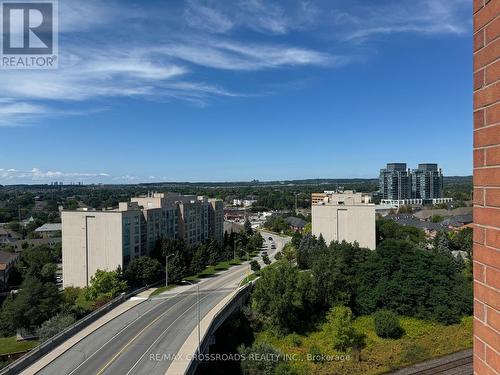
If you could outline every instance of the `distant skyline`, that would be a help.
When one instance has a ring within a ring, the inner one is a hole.
[[[49,183],[53,181],[95,183],[183,182],[268,181],[320,178],[375,178],[387,162],[405,162],[410,166],[428,162],[438,163],[446,176],[463,176],[472,174],[472,60],[472,24],[469,0],[337,1],[210,1],[192,0],[183,2],[68,0],[60,1],[60,68],[56,71],[0,71],[0,184]]]

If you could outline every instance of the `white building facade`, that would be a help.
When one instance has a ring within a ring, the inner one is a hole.
[[[340,242],[345,241],[351,243],[357,242],[360,247],[365,247],[371,249],[375,249],[376,245],[376,239],[375,222],[376,218],[375,211],[375,206],[367,200],[365,195],[351,191],[346,191],[342,192],[327,192],[324,199],[312,205],[311,213],[312,217],[312,232],[317,238],[321,234],[328,245],[332,241]]]

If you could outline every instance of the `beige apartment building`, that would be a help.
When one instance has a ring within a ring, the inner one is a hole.
[[[136,203],[120,203],[119,208],[115,210],[98,211],[94,210],[62,211],[62,233],[63,287],[73,286],[78,287],[88,286],[91,278],[98,269],[105,270],[115,270],[118,266],[122,267],[135,257],[142,256],[145,252],[141,242],[141,229],[142,211]]]
[[[114,270],[119,266],[124,270],[132,258],[151,254],[161,237],[182,239],[191,246],[214,239],[222,244],[223,239],[223,204],[221,200],[175,194],[152,193],[145,196],[132,198],[130,203],[122,202],[117,209],[99,211],[86,209],[73,211],[62,211],[63,282],[63,286],[87,286],[97,269],[106,270]]]
[[[369,196],[351,191],[343,191],[341,192],[335,192],[313,193],[313,202],[311,211],[312,219],[312,233],[319,238],[320,233],[328,244],[333,241],[344,241],[352,243],[357,242],[360,247],[364,247],[375,250],[376,244],[375,219],[375,205],[371,203]],[[318,199],[321,193],[324,199]]]

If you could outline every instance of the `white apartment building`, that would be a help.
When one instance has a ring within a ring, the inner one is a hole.
[[[360,247],[365,247],[371,249],[375,249],[376,245],[375,216],[375,206],[366,195],[352,191],[330,192],[320,193],[313,193],[314,202],[311,207],[312,223],[312,233],[319,238],[320,233],[328,244],[333,241],[343,242],[344,241],[351,243],[357,242]],[[322,196],[322,200],[318,199]]]
[[[146,196],[132,198],[130,203],[122,202],[116,210],[95,210],[85,209],[73,211],[62,211],[63,283],[63,287],[72,286],[84,287],[89,284],[91,276],[98,270],[115,270],[119,265],[123,270],[133,258],[150,254],[155,248],[159,239],[163,237],[183,239],[187,245],[193,246],[211,239],[223,243],[223,201],[194,196],[185,196],[178,194],[153,193]]]

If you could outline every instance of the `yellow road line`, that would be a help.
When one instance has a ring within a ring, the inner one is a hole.
[[[145,327],[128,342],[119,352],[115,354],[111,360],[107,362],[102,369],[98,371],[96,375],[100,375],[119,357],[140,335],[152,325],[155,323],[171,310],[175,307],[177,307],[176,304],[170,308],[156,318]],[[183,301],[189,297],[189,296],[180,301],[179,302]]]

